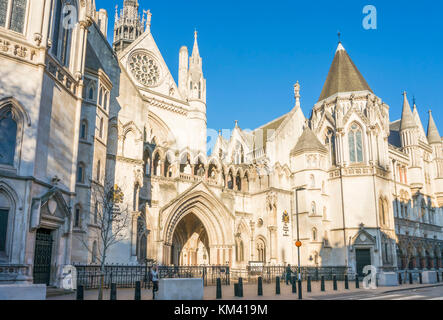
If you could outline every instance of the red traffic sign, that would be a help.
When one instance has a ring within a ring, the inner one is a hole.
[[[300,241],[296,241],[296,245],[295,243],[296,247],[301,247],[302,246],[302,242]]]

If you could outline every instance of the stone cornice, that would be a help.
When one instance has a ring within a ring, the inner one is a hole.
[[[144,100],[145,100],[152,106],[167,110],[176,113],[187,116],[188,112],[189,111],[180,106],[171,102],[166,101],[157,99],[158,98],[144,96]]]

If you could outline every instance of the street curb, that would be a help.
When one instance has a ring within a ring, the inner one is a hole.
[[[428,288],[437,287],[443,286],[443,283],[435,283],[437,284],[433,284],[421,286],[413,287],[398,289],[391,290],[385,291],[382,293],[380,294],[385,294],[397,292],[403,291],[407,291],[411,290],[420,289]]]

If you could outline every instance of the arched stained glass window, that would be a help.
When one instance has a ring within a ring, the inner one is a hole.
[[[348,133],[349,144],[349,148],[350,162],[353,163],[359,163],[363,162],[363,152],[362,131],[361,129],[357,124],[353,124],[350,129]]]
[[[6,23],[7,12],[8,8],[8,0],[0,0],[0,25],[1,27],[5,27]]]
[[[14,165],[14,160],[16,147],[17,135],[17,123],[14,119],[12,112],[9,109],[6,113],[0,114],[0,164],[7,165]]]
[[[66,23],[72,23],[73,13],[71,7],[67,5],[65,7],[62,0],[57,0],[55,6],[55,12],[53,24],[52,41],[52,54],[59,59],[62,65],[69,66],[69,55],[70,45],[72,38],[72,28],[65,28],[64,25]]]
[[[24,29],[26,12],[27,4],[27,0],[0,0],[0,26],[5,27],[11,30],[19,33],[23,33]]]

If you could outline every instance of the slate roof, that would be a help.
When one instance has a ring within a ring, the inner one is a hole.
[[[318,152],[327,153],[328,151],[326,148],[319,140],[312,130],[308,127],[306,127],[299,139],[295,147],[291,150],[291,155],[296,155],[305,152],[309,151],[314,152]]]
[[[350,92],[365,91],[365,90],[373,92],[351,59],[341,43],[339,43],[337,50],[328,74],[327,78],[320,96],[319,101],[323,100],[335,94],[342,92]]]

